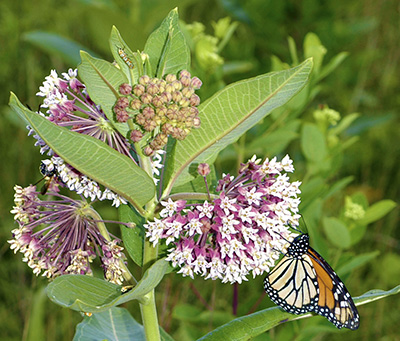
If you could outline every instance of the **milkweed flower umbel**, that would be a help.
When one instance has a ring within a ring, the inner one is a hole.
[[[121,265],[125,257],[122,252],[123,248],[119,246],[120,240],[101,233],[101,227],[104,222],[99,219],[100,217],[86,201],[75,200],[59,194],[55,188],[50,188],[48,192],[54,200],[42,200],[38,198],[39,193],[33,185],[23,188],[17,185],[15,189],[15,205],[11,211],[19,226],[12,231],[14,238],[9,241],[10,247],[15,253],[19,251],[24,255],[23,259],[33,271],[37,275],[41,274],[51,279],[64,274],[92,274],[91,263],[95,257],[99,255],[105,278],[109,281],[118,284],[122,284],[125,268]]]
[[[300,201],[298,197],[300,182],[290,182],[286,173],[294,171],[291,159],[287,155],[279,163],[275,158],[265,160],[262,164],[254,157],[241,167],[237,177],[226,175],[220,180],[216,189],[218,197],[209,202],[190,204],[183,200],[174,202],[170,199],[161,203],[164,207],[159,214],[162,219],[155,219],[145,224],[147,236],[154,246],[162,240],[172,246],[168,251],[167,261],[180,268],[179,273],[193,278],[195,274],[203,276],[207,279],[219,279],[223,282],[240,283],[251,273],[254,277],[268,271],[296,235],[289,230],[289,226],[297,226],[299,217],[298,208]]]

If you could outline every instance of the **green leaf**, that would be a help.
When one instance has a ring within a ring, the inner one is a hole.
[[[133,289],[124,294],[121,291],[122,287],[118,285],[91,276],[83,275],[65,275],[58,277],[46,287],[46,291],[49,298],[56,304],[78,311],[94,313],[104,311],[114,306],[133,300],[146,301],[145,295],[155,288],[158,285],[169,268],[169,264],[164,259],[160,259],[147,270],[142,278]]]
[[[312,67],[312,60],[307,60],[300,65],[291,69],[263,75],[229,85],[199,106],[200,116],[202,121],[200,129],[196,129],[183,141],[178,141],[175,146],[173,161],[167,168],[165,179],[167,185],[164,195],[169,193],[173,185],[181,185],[192,180],[194,176],[190,172],[190,164],[195,171],[198,164],[202,162],[212,164],[220,151],[235,141],[245,132],[274,109],[284,104],[291,98],[307,83]]]
[[[347,185],[353,181],[354,177],[353,176],[350,176],[346,177],[337,181],[337,182],[332,185],[331,185],[326,194],[324,194],[324,198],[325,200],[329,198],[337,192],[341,190],[347,186]]]
[[[143,66],[138,64],[135,55],[131,50],[127,44],[123,39],[115,26],[113,26],[112,29],[109,41],[111,51],[115,61],[116,61],[120,68],[124,73],[129,80],[129,84],[133,85],[137,83],[137,81],[139,74],[138,70]],[[120,55],[118,50],[122,49],[129,61],[133,64],[134,68],[131,68],[123,59]]]
[[[233,341],[242,341],[251,339],[265,332],[282,323],[314,316],[316,316],[310,313],[300,315],[296,315],[288,313],[277,307],[267,309],[242,317],[236,319],[216,329],[199,339],[203,341],[224,341],[228,340]],[[400,285],[388,291],[378,290],[372,290],[359,297],[353,298],[354,301],[357,306],[371,302],[400,292]],[[320,315],[318,318],[322,318]]]
[[[325,138],[322,133],[315,124],[309,123],[305,123],[302,130],[301,135],[301,147],[304,155],[308,160],[316,163],[320,163],[326,158],[327,154],[327,150]]]
[[[133,208],[128,205],[121,205],[118,209],[119,214],[119,218],[121,222],[132,222],[136,224],[135,228],[129,228],[121,224],[121,230],[124,247],[128,252],[130,256],[135,263],[141,267],[143,264],[143,250],[145,235],[145,231],[143,225],[145,221]]]
[[[120,96],[118,90],[120,85],[124,83],[128,83],[128,79],[123,72],[112,64],[104,60],[92,57],[88,53],[81,51],[81,57],[82,61],[78,68],[78,75],[82,80],[86,87],[90,97],[96,104],[101,106],[101,108],[111,124],[125,137],[130,129],[126,123],[115,122],[114,115],[112,109],[116,101]]]
[[[149,57],[153,73],[147,75],[152,76],[156,76],[160,78],[164,75],[169,74],[174,74],[184,69],[189,69],[190,65],[190,51],[185,39],[184,35],[180,29],[178,13],[177,9],[173,9],[167,16],[161,24],[159,28],[150,35],[144,47],[144,51]]]
[[[47,286],[46,291],[49,298],[55,303],[64,307],[67,307],[73,310],[85,312],[98,312],[106,310],[114,305],[113,303],[119,298],[121,297],[121,286],[91,276],[83,275],[64,275],[57,278]]]
[[[77,325],[73,341],[111,340],[135,340],[139,341],[141,340],[146,341],[144,330],[144,327],[135,320],[126,309],[113,307],[107,311],[96,313],[91,316],[85,316],[83,321]]]
[[[44,51],[48,52],[48,54],[53,56],[58,55],[68,64],[73,65],[77,65],[80,61],[80,51],[83,50],[88,52],[93,55],[96,53],[90,51],[88,48],[76,42],[61,36],[57,34],[41,31],[33,31],[26,33],[22,35],[23,40],[27,41],[38,47]]]
[[[382,200],[367,208],[367,209],[363,218],[357,221],[357,224],[362,225],[366,225],[376,221],[380,219],[390,212],[393,209],[398,205],[393,201],[391,200]]]
[[[347,52],[340,52],[340,53],[333,57],[321,70],[315,81],[318,82],[320,81],[334,71],[343,61],[350,54]]]
[[[351,244],[351,239],[350,234],[345,224],[340,220],[336,218],[332,217],[323,217],[323,227],[326,234],[331,243],[337,247],[341,249],[347,249]]]
[[[304,57],[307,58],[311,58],[311,56],[314,60],[314,71],[316,75],[318,75],[321,67],[324,56],[327,52],[326,48],[322,45],[320,40],[318,36],[311,32],[306,35],[306,36],[304,40]]]
[[[9,105],[20,117],[28,122],[31,127],[35,130],[51,149],[52,149],[69,164],[76,169],[87,176],[117,193],[126,199],[139,211],[143,211],[142,206],[152,199],[155,193],[155,188],[153,180],[140,168],[132,162],[132,160],[106,145],[105,143],[90,136],[72,132],[65,128],[56,125],[45,118],[29,110],[23,106],[15,95],[11,93]]]
[[[366,253],[355,256],[348,262],[340,267],[336,271],[339,276],[343,276],[351,272],[352,270],[357,268],[367,263],[378,256],[381,253],[378,251],[374,251],[372,252]]]

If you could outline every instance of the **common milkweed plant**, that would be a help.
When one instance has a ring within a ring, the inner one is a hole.
[[[295,171],[290,157],[267,159],[255,156],[242,165],[237,174],[225,174],[218,180],[212,165],[218,153],[276,108],[286,103],[307,84],[313,64],[311,58],[291,69],[262,75],[229,85],[203,103],[196,92],[203,86],[201,80],[190,72],[190,52],[179,26],[177,11],[173,10],[147,41],[143,51],[132,52],[114,27],[109,41],[114,62],[97,59],[82,51],[79,67],[60,74],[53,70],[36,94],[43,99],[39,112],[33,112],[21,104],[15,95],[11,94],[10,105],[28,124],[28,129],[44,157],[40,169],[45,179],[45,185],[15,186],[15,205],[12,211],[18,226],[9,242],[12,250],[23,253],[23,259],[34,272],[50,279],[47,291],[49,298],[59,305],[84,313],[84,320],[77,328],[77,339],[90,332],[98,339],[142,339],[155,340],[172,338],[158,325],[154,290],[168,272],[174,271],[192,278],[198,276],[227,283],[239,283],[269,272],[294,235],[288,227],[299,225],[300,182],[291,182],[288,173]],[[203,338],[208,339],[231,335],[253,337],[276,325],[279,321],[295,317],[276,308],[240,318]],[[106,222],[91,204],[96,201],[106,201],[118,208],[122,239],[110,234]],[[142,324],[135,322],[126,309],[115,306],[136,299],[141,308]],[[135,279],[130,270],[135,266],[142,268],[142,276]],[[94,276],[96,263],[101,266],[104,280]],[[237,327],[246,318],[249,329]]]

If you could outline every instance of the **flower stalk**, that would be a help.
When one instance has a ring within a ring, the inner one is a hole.
[[[139,304],[141,312],[142,320],[147,340],[160,340],[160,336],[155,298],[155,294],[154,289],[144,296],[148,299],[146,302],[141,301]],[[150,242],[146,239],[144,242],[142,277],[147,269],[156,261],[158,254],[158,248],[154,248]],[[146,204],[146,219],[152,218],[154,215],[154,211],[156,207],[156,196],[150,202]],[[141,157],[141,167],[152,177],[152,171],[150,158],[146,157]]]

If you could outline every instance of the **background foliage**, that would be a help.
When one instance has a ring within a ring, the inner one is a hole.
[[[372,288],[389,289],[399,283],[400,274],[398,208],[374,224],[353,226],[344,216],[343,209],[346,195],[365,208],[383,199],[398,201],[400,184],[397,160],[400,156],[398,111],[400,100],[398,95],[400,50],[398,29],[399,9],[396,1],[324,2],[315,0],[278,2],[257,0],[185,1],[61,1],[45,0],[34,6],[28,1],[4,1],[0,3],[2,51],[0,55],[1,121],[0,130],[1,152],[0,214],[1,262],[0,293],[3,304],[0,308],[1,340],[73,339],[75,325],[82,319],[78,313],[60,308],[49,301],[42,290],[48,281],[33,276],[30,270],[10,251],[6,240],[10,239],[13,222],[9,211],[13,204],[13,185],[17,183],[24,186],[39,180],[40,155],[20,120],[6,106],[10,90],[16,92],[21,100],[36,110],[40,100],[34,95],[51,68],[63,72],[79,63],[79,48],[108,60],[113,59],[108,46],[108,40],[112,25],[116,25],[132,50],[142,49],[149,34],[174,6],[178,6],[192,51],[194,73],[204,81],[201,96],[204,100],[226,84],[298,63],[310,55],[324,57],[320,69],[315,68],[310,86],[280,112],[281,120],[274,120],[274,115],[251,130],[238,143],[222,152],[216,163],[218,172],[235,172],[238,155],[241,162],[256,152],[261,156],[284,155],[287,151],[294,158],[296,170],[294,178],[303,180],[303,213],[315,248],[336,268],[352,294],[357,296]],[[159,319],[163,328],[178,340],[195,339],[232,318],[235,312],[231,304],[233,291],[238,290],[239,304],[235,313],[239,316],[273,305],[262,293],[262,277],[236,287],[199,279],[194,281],[170,273],[158,288]],[[361,325],[357,332],[346,332],[346,339],[394,339],[398,337],[397,322],[400,317],[398,296],[360,307]],[[262,339],[272,340],[319,337],[324,333],[324,339],[338,339],[344,337],[323,318],[313,318],[276,328]],[[320,105],[327,105],[345,117],[357,118],[353,113],[359,113],[357,119],[343,129],[325,130],[312,114]],[[126,307],[139,322],[140,314],[134,302]],[[311,136],[322,141],[316,150],[307,139]],[[330,74],[325,67],[334,59],[338,66]],[[105,218],[115,218],[115,213],[111,209],[104,214]],[[357,264],[349,262],[359,255]],[[376,207],[379,213],[386,208]]]

